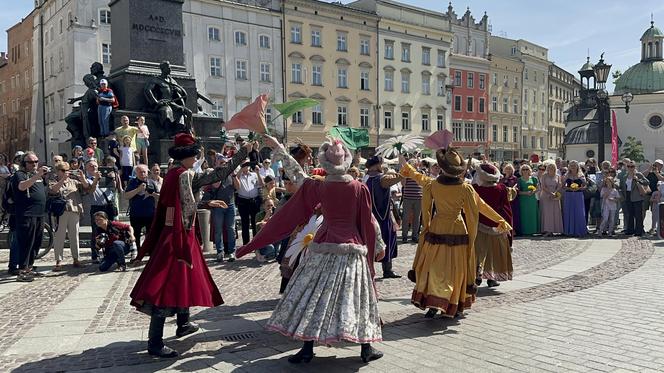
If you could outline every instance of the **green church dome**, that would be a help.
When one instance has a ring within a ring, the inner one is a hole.
[[[657,37],[664,37],[664,33],[658,28],[653,25],[655,24],[652,24],[650,28],[645,31],[641,38],[641,40],[646,39]]]
[[[651,93],[660,91],[664,91],[664,61],[658,60],[651,60],[647,61],[643,61],[631,67],[627,70],[616,80],[614,94],[619,95],[628,92],[635,94]]]

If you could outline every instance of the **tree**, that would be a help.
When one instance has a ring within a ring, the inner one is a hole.
[[[625,142],[622,146],[621,158],[628,158],[635,162],[641,162],[645,161],[643,145],[641,141],[632,136],[628,136]]]
[[[621,70],[616,69],[612,74],[613,82],[614,86],[615,85],[617,80],[622,76],[622,74]]]

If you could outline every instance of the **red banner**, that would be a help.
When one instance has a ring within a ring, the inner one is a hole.
[[[618,148],[618,139],[617,122],[615,110],[611,110],[612,119],[611,136],[612,153],[611,162],[613,167],[616,167],[618,160],[619,155]]]

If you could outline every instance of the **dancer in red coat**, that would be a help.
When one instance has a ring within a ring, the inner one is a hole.
[[[175,136],[174,146],[169,149],[169,155],[176,161],[176,165],[169,171],[164,180],[152,225],[135,261],[140,261],[147,253],[151,256],[131,294],[131,303],[138,310],[151,316],[148,345],[149,354],[161,357],[176,357],[178,353],[163,344],[163,329],[166,318],[177,314],[177,338],[196,332],[199,328],[196,324],[189,322],[189,307],[195,306],[212,307],[223,304],[222,298],[211,276],[201,251],[201,244],[199,240],[196,219],[197,204],[194,196],[202,186],[226,179],[229,174],[245,160],[250,143],[237,152],[227,165],[198,174],[193,172],[193,167],[202,150],[200,143],[190,134],[181,133]],[[211,207],[226,207],[222,201],[211,201],[207,204]]]

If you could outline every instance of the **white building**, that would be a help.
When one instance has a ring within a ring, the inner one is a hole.
[[[111,52],[110,12],[107,0],[76,1],[72,0],[36,0],[35,5],[37,12],[34,19],[33,44],[34,68],[31,137],[30,146],[43,157],[50,157],[51,153],[60,152],[59,144],[71,138],[63,118],[71,111],[71,105],[66,104],[68,99],[82,95],[86,89],[82,81],[83,76],[89,73],[91,64],[96,61],[103,62],[106,73],[110,72]]]
[[[453,35],[450,29],[450,22],[445,14],[404,4],[389,0],[358,0],[347,6],[375,13],[380,17],[378,32],[378,66],[379,82],[378,101],[380,138],[384,139],[403,134],[417,134],[425,137],[438,130],[449,129],[450,117],[449,104],[447,100],[447,88],[449,72],[449,51]]]
[[[280,2],[276,0],[261,1],[257,0],[232,1],[218,0],[187,0],[183,6],[184,42],[185,64],[189,73],[196,79],[197,89],[207,95],[214,101],[216,105],[203,105],[204,111],[226,120],[261,94],[267,92],[275,103],[283,102],[282,54]],[[283,122],[279,118],[274,123],[277,134],[283,134]],[[268,108],[268,120],[272,110]]]

